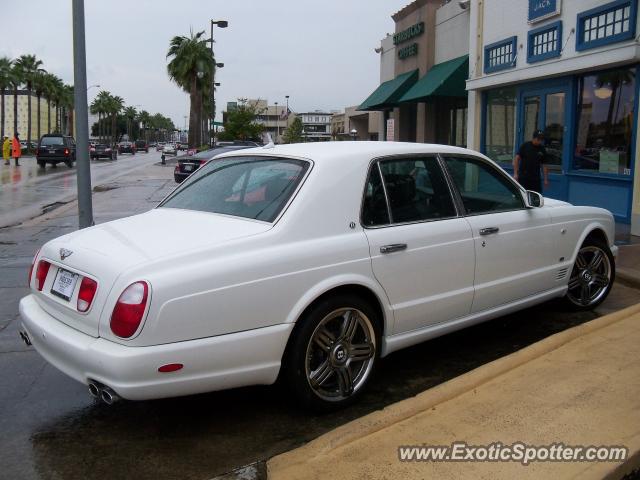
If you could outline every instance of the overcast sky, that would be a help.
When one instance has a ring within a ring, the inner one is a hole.
[[[229,21],[229,28],[214,30],[216,60],[225,64],[215,77],[221,84],[216,93],[219,121],[221,109],[239,97],[268,99],[269,104],[285,102],[285,95],[290,95],[291,110],[339,109],[360,103],[379,84],[379,56],[373,51],[385,35],[393,31],[394,25],[391,16],[411,0],[327,0],[312,3],[307,0],[182,0],[169,2],[164,0],[85,0],[88,82],[123,97],[128,105],[138,105],[151,113],[159,112],[171,117],[180,128],[188,111],[188,96],[170,82],[166,73],[166,54],[170,39],[176,35],[188,35],[190,31],[206,30],[209,37],[209,18]],[[2,7],[2,25],[0,29],[0,54],[15,58],[24,53],[34,54],[44,62],[44,68],[60,77],[67,83],[73,84],[71,0],[0,0]],[[89,103],[99,89],[89,90]]]

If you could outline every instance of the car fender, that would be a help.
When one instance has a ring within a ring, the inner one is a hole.
[[[597,220],[593,220],[587,224],[584,228],[576,245],[572,256],[571,263],[574,264],[578,253],[582,245],[589,234],[595,230],[598,229],[602,231],[607,239],[607,244],[610,248],[613,243],[611,238],[609,234],[607,233],[608,229],[603,222]]]
[[[360,286],[368,289],[376,296],[382,308],[384,318],[382,319],[384,332],[389,332],[393,331],[394,317],[389,300],[385,292],[379,283],[373,279],[363,275],[355,274],[340,274],[324,279],[311,287],[306,292],[294,305],[284,323],[295,323],[312,303],[325,293],[336,288],[354,285]]]

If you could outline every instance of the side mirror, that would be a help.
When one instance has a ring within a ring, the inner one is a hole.
[[[526,190],[526,204],[527,208],[539,208],[544,206],[544,197],[539,193],[534,191]]]

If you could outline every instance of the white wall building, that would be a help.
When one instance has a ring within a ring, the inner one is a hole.
[[[469,93],[469,114],[468,145],[485,153],[511,172],[511,162],[520,144],[530,139],[534,130],[544,130],[547,150],[551,158],[550,185],[543,194],[576,204],[601,206],[613,212],[617,220],[624,223],[634,222],[633,230],[640,235],[640,194],[636,156],[638,85],[640,50],[637,37],[638,29],[637,0],[538,0],[518,1],[496,0],[470,0],[470,62],[467,86]]]

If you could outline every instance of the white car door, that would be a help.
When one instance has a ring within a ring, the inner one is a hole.
[[[412,156],[380,160],[372,165],[366,189],[361,219],[369,242],[374,275],[386,291],[394,312],[395,324],[391,335],[422,328],[427,325],[462,317],[469,314],[473,297],[475,258],[471,229],[467,221],[458,214],[452,194],[438,159],[434,156],[425,157]]]
[[[519,187],[501,170],[483,159],[471,157],[443,155],[444,162],[459,193],[466,217],[472,229],[476,255],[475,290],[472,312],[478,312],[512,302],[554,287],[554,249],[552,239],[551,219],[548,210],[543,208],[526,208]]]

